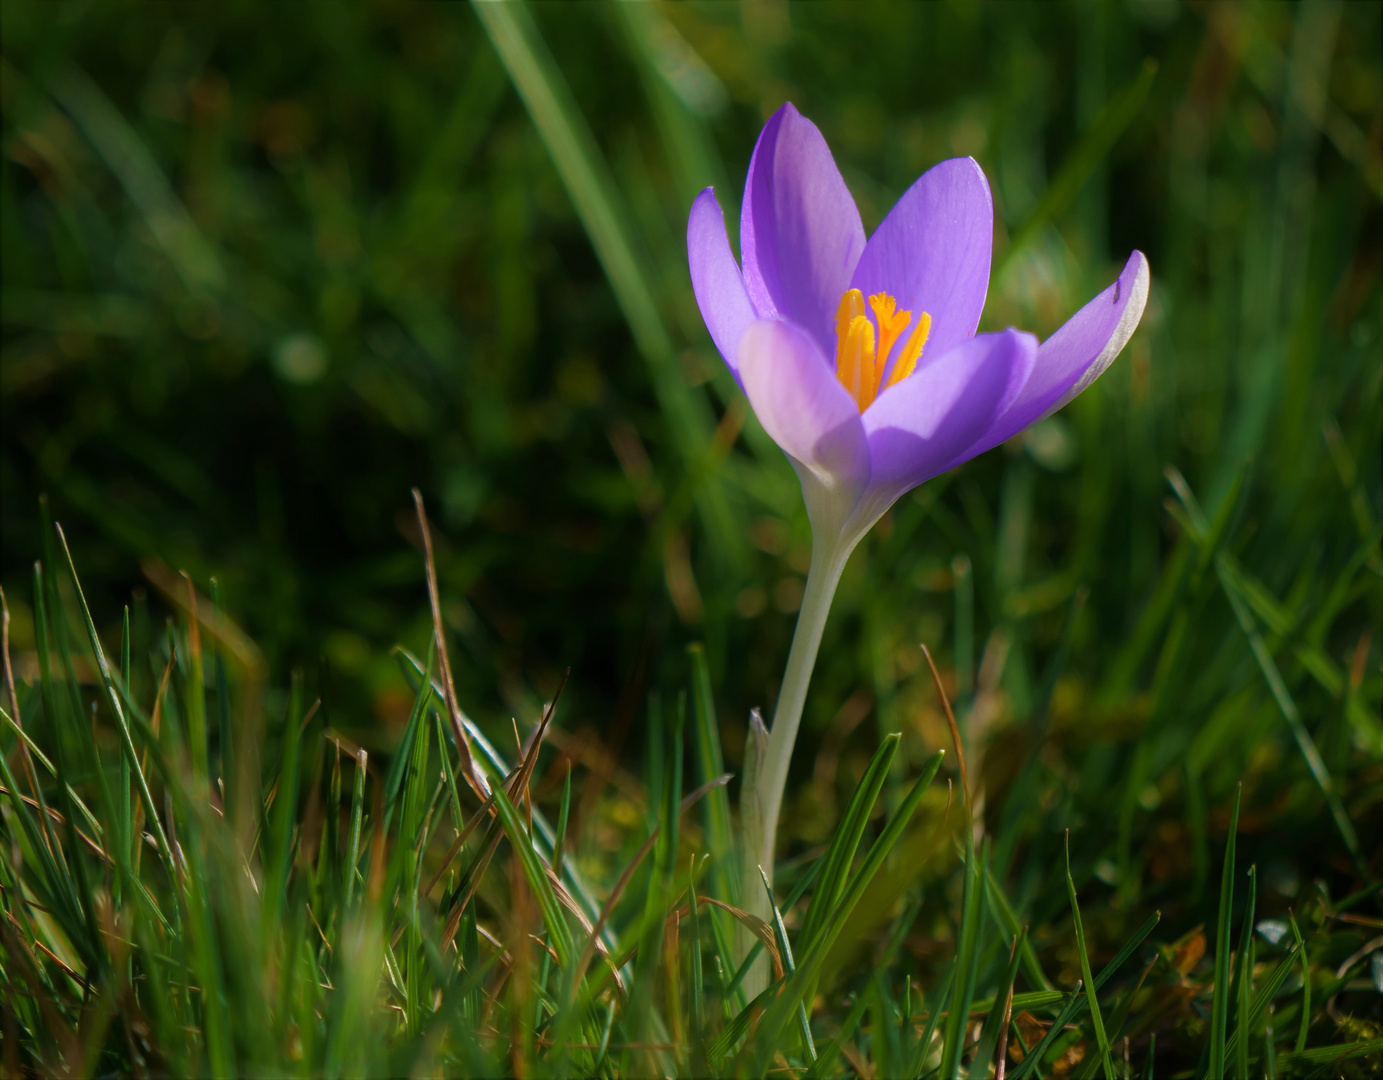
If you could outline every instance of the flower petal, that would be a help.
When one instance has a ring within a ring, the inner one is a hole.
[[[785,103],[763,128],[751,159],[742,209],[741,250],[745,285],[758,317],[787,319],[805,328],[816,340],[825,359],[834,355],[834,319],[841,295],[846,291],[866,241],[858,210],[818,129],[789,103]]]
[[[741,381],[754,413],[769,435],[798,464],[828,488],[836,491],[850,503],[869,480],[869,450],[855,401],[837,379],[812,337],[799,327],[786,323],[766,320],[753,323],[741,338],[738,358]]]
[[[904,193],[868,241],[850,283],[868,296],[882,291],[896,297],[898,309],[914,312],[913,326],[922,311],[931,314],[932,324],[922,364],[951,350],[973,336],[979,324],[989,284],[993,228],[993,208],[989,185],[982,170],[972,158],[958,158],[940,162],[926,172]]]
[[[689,217],[687,241],[690,275],[697,302],[710,335],[730,370],[739,380],[737,360],[739,341],[755,317],[741,273],[730,248],[722,210],[712,188],[708,187],[695,200]]]
[[[1142,316],[1149,294],[1150,270],[1144,254],[1134,250],[1117,281],[1088,303],[1039,347],[1031,375],[1011,403],[999,413],[988,431],[954,464],[989,449],[1064,406],[1085,389],[1112,363],[1134,332]]]
[[[1044,410],[1044,415],[1058,410],[1085,390],[1105,371],[1126,345],[1140,322],[1150,291],[1150,269],[1144,253],[1135,250],[1115,283],[1082,308],[1041,346],[1034,378],[1064,389],[1056,401]]]
[[[1011,329],[972,338],[884,392],[863,416],[871,457],[871,487],[898,488],[893,497],[957,464],[958,456],[976,440],[1029,378],[1038,349],[1037,339],[1030,334]]]

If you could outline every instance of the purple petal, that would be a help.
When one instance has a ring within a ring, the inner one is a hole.
[[[858,211],[819,130],[789,103],[785,103],[763,128],[751,159],[742,209],[741,248],[745,286],[759,318],[791,320],[811,332],[826,359],[834,355],[834,316],[866,243]]]
[[[972,338],[884,392],[862,416],[871,456],[871,486],[897,487],[901,492],[943,472],[992,424],[994,419],[1029,378],[1038,348],[1036,336],[1011,329]]]
[[[989,186],[981,168],[971,157],[945,160],[924,173],[901,197],[868,242],[850,283],[868,296],[884,291],[897,298],[899,310],[912,310],[915,322],[923,310],[930,314],[932,323],[922,365],[959,345],[975,334],[986,298],[990,272],[993,225],[993,210]]]
[[[694,293],[708,330],[718,350],[738,381],[737,355],[740,338],[755,318],[740,270],[730,249],[722,211],[712,188],[708,187],[695,200],[689,217],[687,243],[690,272]]]
[[[756,321],[742,337],[738,356],[740,377],[747,397],[757,418],[774,441],[796,462],[807,468],[828,486],[860,491],[869,480],[869,450],[856,404],[837,378],[812,337],[800,328],[784,322]]]
[[[1082,392],[1112,363],[1136,329],[1145,307],[1150,287],[1150,270],[1144,254],[1134,251],[1116,282],[1087,304],[1040,346],[1032,373],[1016,397],[996,418],[990,429],[953,465],[1001,443],[1038,420],[1056,411]]]

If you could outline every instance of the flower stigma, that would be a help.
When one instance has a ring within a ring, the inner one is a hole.
[[[874,316],[873,323],[865,313],[865,299],[860,289],[849,289],[842,295],[836,318],[837,339],[836,371],[839,381],[850,393],[862,414],[881,392],[912,374],[924,348],[930,331],[931,316],[922,311],[888,377],[887,383],[882,383],[892,349],[913,320],[911,311],[897,311],[897,299],[883,292],[868,297],[868,305]]]

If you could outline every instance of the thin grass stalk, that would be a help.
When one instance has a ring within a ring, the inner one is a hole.
[[[1235,847],[1242,789],[1242,781],[1236,787],[1235,799],[1231,817],[1221,884],[1214,965],[1214,978],[1209,1039],[1209,1055],[1208,1080],[1222,1080],[1225,1069],[1225,1046],[1229,999],[1230,965],[1230,928],[1232,913]]]

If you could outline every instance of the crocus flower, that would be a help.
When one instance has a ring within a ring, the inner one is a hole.
[[[764,428],[789,457],[800,476],[818,546],[832,533],[850,548],[902,493],[1000,443],[1064,405],[1093,382],[1123,348],[1141,317],[1150,284],[1147,260],[1135,251],[1117,280],[1044,343],[1018,329],[976,335],[989,283],[993,212],[984,173],[972,158],[948,159],[928,170],[907,190],[867,242],[856,206],[820,132],[790,104],[784,104],[765,125],[751,159],[741,214],[742,269],[731,253],[719,204],[709,187],[698,196],[689,215],[688,248],[693,289],[711,336]]]
[[[731,252],[719,203],[710,187],[697,196],[689,217],[688,248],[692,285],[709,333],[764,428],[788,456],[799,476],[813,531],[812,565],[773,724],[758,779],[745,777],[760,805],[746,807],[746,821],[761,817],[760,860],[770,869],[777,814],[792,744],[830,600],[849,553],[882,513],[908,490],[1004,441],[1067,403],[1105,371],[1136,329],[1149,293],[1149,268],[1143,254],[1134,251],[1118,278],[1045,342],[1017,329],[977,335],[990,275],[993,210],[987,179],[973,158],[956,158],[936,164],[908,189],[867,241],[857,208],[818,129],[787,103],[765,125],[751,158],[741,213],[741,265]]]

